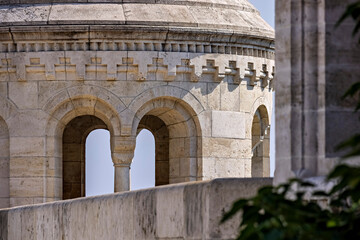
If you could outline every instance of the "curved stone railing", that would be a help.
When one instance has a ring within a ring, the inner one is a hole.
[[[136,191],[78,199],[0,210],[0,238],[9,240],[28,239],[46,240],[51,239],[73,240],[90,239],[124,239],[128,240],[137,239],[235,239],[239,218],[234,219],[220,226],[219,222],[224,212],[230,208],[235,199],[253,196],[259,187],[272,184],[272,178],[254,179],[217,179],[211,181],[172,185]]]

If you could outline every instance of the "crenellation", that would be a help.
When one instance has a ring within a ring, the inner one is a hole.
[[[176,80],[193,82],[197,82],[198,80],[199,79],[195,77],[194,66],[195,65],[190,65],[190,59],[181,59],[181,65],[177,65],[176,68]]]
[[[62,79],[60,80],[107,80],[111,81],[132,80],[142,81],[147,80],[157,81],[161,80],[166,81],[184,81],[195,82],[199,81],[212,82],[222,82],[225,78],[229,82],[239,85],[242,80],[246,80],[250,86],[255,86],[258,81],[262,88],[269,87],[271,90],[273,85],[269,85],[273,79],[274,73],[267,70],[271,67],[274,71],[273,65],[263,64],[259,62],[248,62],[245,68],[243,60],[239,57],[230,56],[224,59],[222,63],[218,65],[209,57],[215,55],[202,55],[194,54],[198,60],[194,61],[192,54],[178,53],[187,58],[176,59],[175,55],[171,54],[161,53],[162,58],[158,58],[153,55],[148,55],[143,51],[137,53],[133,51],[132,57],[124,58],[119,57],[107,63],[103,63],[102,59],[107,57],[112,52],[93,52],[89,55],[82,52],[77,53],[64,51],[66,52],[56,52],[58,57],[49,57],[52,52],[43,52],[33,56],[28,59],[29,63],[23,66],[26,70],[26,78],[17,77],[21,81],[25,79],[33,81]],[[5,79],[7,74],[14,74],[21,75],[22,64],[6,65],[5,59],[0,66],[0,74]],[[89,62],[85,64],[81,63],[83,57],[89,56]],[[119,56],[124,56],[127,52],[119,52]],[[94,57],[95,54],[103,57]]]
[[[260,71],[260,75],[258,77],[261,81],[261,82],[260,86],[263,88],[267,87],[269,84],[270,77],[269,76],[269,72],[267,70],[267,65],[265,64],[262,65],[262,70]]]
[[[98,57],[93,57],[91,58],[91,62],[90,64],[86,64],[86,70],[85,76],[86,80],[106,80],[108,79],[107,70],[107,64],[102,64],[102,58]]]
[[[135,80],[142,81],[146,79],[139,78],[139,72],[138,65],[136,64],[134,64],[134,59],[132,58],[122,58],[122,64],[117,64],[117,79]]]
[[[247,79],[248,81],[248,85],[253,86],[257,85],[256,84],[257,79],[256,75],[256,71],[254,67],[254,63],[250,62],[248,62],[247,68],[245,70],[244,75],[244,79]]]
[[[274,84],[275,70],[275,66],[273,66],[272,69],[271,76],[270,74],[269,81],[269,87],[270,89],[274,89]]]
[[[162,79],[165,81],[172,81],[174,80],[175,76],[169,75],[168,72],[168,65],[165,65],[164,63],[164,59],[162,58],[153,58],[152,63],[153,64],[148,64],[147,77],[146,79],[149,80],[157,80]]]
[[[59,64],[54,64],[55,72],[55,79],[74,80],[78,79],[77,78],[76,70],[76,66],[75,64],[71,64],[71,58],[69,57],[59,57]]]
[[[1,74],[5,74],[16,73],[16,65],[13,65],[12,63],[12,59],[10,58],[3,58],[2,60],[1,58],[0,73]]]
[[[237,66],[237,65],[236,61],[229,61],[229,65],[226,67],[225,68],[225,73],[228,78],[228,81],[233,83],[236,84],[240,84],[241,81],[240,76],[240,70]]]

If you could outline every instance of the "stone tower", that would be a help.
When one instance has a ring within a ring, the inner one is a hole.
[[[16,1],[4,0],[0,5],[0,208],[80,197],[85,195],[85,138],[94,129],[108,129],[111,137],[111,153],[115,171],[115,191],[129,191],[129,173],[138,131],[145,128],[154,134],[156,145],[156,185],[211,179],[222,177],[269,177],[269,138],[274,69],[274,31],[260,16],[259,12],[246,0],[96,0],[92,1],[50,0],[28,0]]]

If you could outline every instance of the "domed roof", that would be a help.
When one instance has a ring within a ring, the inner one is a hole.
[[[22,26],[33,25],[31,26],[56,25],[105,25],[128,26],[159,27],[166,26],[203,31],[220,32],[232,32],[243,35],[248,35],[273,39],[274,37],[274,31],[261,17],[258,11],[246,0],[120,0],[116,1],[102,0],[94,1],[91,3],[80,3],[83,1],[59,0],[21,0],[22,4],[14,4],[12,0],[6,0],[0,2],[0,26],[12,26],[17,25]]]

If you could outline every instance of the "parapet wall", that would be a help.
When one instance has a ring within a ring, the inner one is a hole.
[[[210,181],[171,185],[143,190],[63,201],[1,210],[0,215],[0,240],[50,239],[54,240],[59,239],[65,240],[96,239],[134,239],[138,240],[143,239],[235,239],[239,218],[228,222],[220,226],[219,222],[224,212],[229,209],[235,199],[253,196],[259,187],[272,184],[272,179],[267,178],[251,179],[218,179]]]

